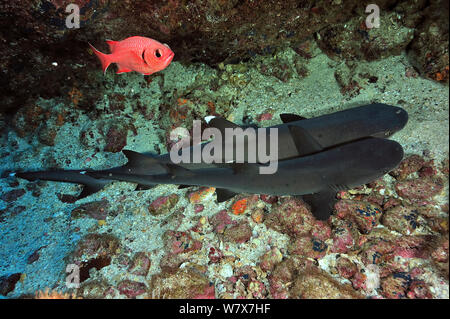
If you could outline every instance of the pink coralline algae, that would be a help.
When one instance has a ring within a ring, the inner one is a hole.
[[[316,222],[316,220],[305,203],[299,199],[295,198],[283,198],[280,203],[274,206],[271,213],[266,218],[264,222],[267,226],[275,230],[286,234],[292,237],[307,235],[309,234]]]
[[[426,177],[424,178],[414,179],[410,180],[402,181],[396,183],[395,188],[398,195],[413,202],[420,202],[427,199],[430,199],[441,192],[443,188],[443,182],[441,178]]]
[[[288,250],[289,249],[290,254],[302,256],[315,259],[320,259],[326,254],[328,246],[325,242],[317,238],[312,237],[308,236],[304,236],[302,237],[298,237],[290,243]]]
[[[343,257],[341,257],[337,259],[336,266],[338,272],[341,277],[348,279],[352,278],[358,271],[356,264],[351,261],[347,258]]]
[[[223,233],[225,229],[226,226],[232,224],[232,220],[229,214],[228,214],[226,210],[221,210],[221,211],[214,215],[209,219],[210,224],[213,226],[215,232],[218,233]]]
[[[129,298],[133,298],[142,294],[146,293],[147,288],[145,284],[144,283],[128,280],[124,280],[119,283],[117,287],[121,294],[125,295]]]
[[[378,205],[374,204],[364,201],[340,200],[335,204],[335,208],[337,212],[337,217],[342,219],[347,218],[352,221],[356,223],[360,232],[364,234],[370,233],[373,228],[378,225],[380,219],[382,214],[382,208]]]
[[[352,249],[356,245],[358,238],[359,233],[351,223],[344,220],[334,219],[333,226],[333,232],[332,236],[333,240],[333,244],[331,248],[331,252],[336,253],[345,253]]]
[[[150,213],[151,214],[155,216],[169,213],[175,206],[178,202],[179,199],[177,194],[173,194],[166,196],[162,196],[153,201],[149,206],[148,209]]]
[[[242,243],[246,242],[251,238],[252,234],[252,230],[247,222],[243,222],[225,229],[224,234],[224,239],[225,241],[229,241],[237,243]]]
[[[279,249],[275,247],[274,247],[269,251],[267,252],[261,257],[259,267],[264,271],[269,272],[273,270],[276,265],[276,264],[280,263],[282,259],[282,255]]]
[[[425,163],[425,161],[421,156],[417,155],[411,155],[404,159],[397,168],[393,170],[393,171],[389,173],[393,176],[398,180],[404,180],[411,174],[415,172],[417,172],[422,168]]]
[[[150,266],[151,266],[151,261],[148,255],[144,252],[139,252],[134,255],[134,256],[130,266],[128,270],[130,273],[139,276],[145,276],[148,274]]]
[[[404,206],[400,205],[386,211],[383,216],[381,221],[383,225],[384,225],[390,229],[396,231],[405,235],[409,235],[414,232],[417,227],[418,223],[418,212],[417,208],[410,206]]]
[[[176,271],[181,263],[182,263],[189,259],[191,254],[194,253],[202,248],[202,242],[192,239],[189,233],[185,232],[171,231],[167,231],[164,235],[164,244],[166,253],[163,257],[160,263],[161,270],[170,271]]]
[[[278,197],[276,196],[266,195],[262,194],[261,196],[260,194],[260,199],[265,202],[269,204],[274,204],[278,202]]]

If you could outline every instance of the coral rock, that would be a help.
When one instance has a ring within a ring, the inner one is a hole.
[[[284,198],[280,203],[274,206],[271,213],[266,218],[264,222],[267,226],[277,231],[288,234],[290,236],[295,237],[309,234],[315,223],[315,219],[304,202],[296,198]]]
[[[123,280],[118,284],[117,288],[119,289],[120,293],[125,295],[129,298],[133,298],[140,295],[144,294],[147,290],[147,286],[143,283],[129,280]]]
[[[382,210],[380,206],[367,202],[363,201],[345,200],[341,200],[336,203],[335,208],[336,209],[338,218],[348,218],[356,223],[360,232],[365,234],[369,233],[374,227],[378,225],[380,219],[382,214]]]
[[[162,298],[167,299],[211,299],[215,298],[215,289],[206,276],[195,269],[188,268],[190,269],[185,269],[179,270],[175,273],[171,273],[163,272],[157,275],[152,276],[150,284],[149,294],[147,295],[151,298],[160,299]]]
[[[151,261],[147,254],[144,252],[139,252],[135,254],[133,259],[129,267],[128,271],[133,274],[139,276],[147,276],[149,269],[151,265]]]
[[[173,194],[166,196],[162,196],[158,198],[151,203],[148,208],[149,212],[153,215],[156,216],[169,213],[175,206],[178,202],[179,198],[177,194]]]
[[[252,230],[248,223],[246,222],[242,222],[242,223],[232,226],[224,230],[224,240],[229,241],[237,243],[242,243],[246,242],[251,238],[252,234]]]
[[[435,178],[427,177],[425,178],[415,179],[397,182],[395,185],[396,192],[402,197],[410,200],[414,202],[420,201],[425,199],[429,199],[438,194],[442,191],[443,187],[443,181],[439,178]]]
[[[108,214],[110,205],[108,201],[104,200],[100,200],[102,201],[97,201],[83,204],[80,206],[72,210],[71,215],[73,219],[81,218],[85,216],[88,216],[95,219],[100,220],[105,220]]]
[[[329,275],[321,270],[312,268],[310,270],[300,273],[295,280],[291,292],[291,297],[297,298],[316,299],[346,299],[363,298],[349,285],[345,285],[341,284],[335,280]]]
[[[384,225],[390,229],[396,231],[405,235],[409,235],[414,232],[417,227],[418,221],[417,222],[418,215],[418,211],[415,207],[409,206],[397,206],[393,208],[386,211],[383,216],[381,221],[383,225]]]

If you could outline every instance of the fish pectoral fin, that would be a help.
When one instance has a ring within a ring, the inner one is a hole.
[[[154,186],[143,185],[141,184],[137,184],[135,190],[136,191],[140,191],[152,189]]]
[[[311,206],[311,211],[315,218],[319,220],[327,220],[333,211],[335,202],[337,201],[336,196],[336,192],[332,190],[326,190],[313,194],[305,195],[301,196],[304,201]]]
[[[138,174],[140,173],[148,175],[155,174],[153,175],[162,174],[166,174],[170,172],[166,164],[162,163],[156,158],[133,151],[129,150],[122,150],[122,153],[128,158],[128,163],[124,167],[125,170],[127,170],[127,173],[133,173]]]
[[[287,113],[284,113],[279,115],[282,122],[286,124],[287,123],[304,120],[308,118],[303,117],[299,115]]]
[[[310,155],[319,152],[323,150],[323,148],[306,130],[301,127],[294,125],[288,125],[292,137],[295,143],[299,156]]]
[[[79,200],[89,196],[101,190],[102,190],[105,185],[97,184],[85,184],[81,193],[77,196],[77,200]]]
[[[115,73],[118,74],[125,73],[130,72],[134,71],[130,69],[122,66],[119,64],[117,64],[118,68],[117,72]]]
[[[228,200],[236,195],[237,194],[229,190],[220,188],[216,188],[217,202],[220,203]]]

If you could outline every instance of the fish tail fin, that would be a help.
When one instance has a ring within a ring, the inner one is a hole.
[[[108,184],[112,181],[105,179],[100,180],[93,178],[84,173],[86,171],[78,170],[57,170],[53,171],[48,171],[26,172],[18,172],[13,175],[29,181],[42,180],[73,183],[80,184],[84,186],[82,192],[77,196],[77,200],[81,199],[88,196],[101,190]]]
[[[105,74],[107,69],[112,62],[113,64],[112,57],[111,59],[112,54],[105,54],[97,50],[93,45],[89,43],[90,46],[93,51],[99,59],[101,62],[104,75]]]

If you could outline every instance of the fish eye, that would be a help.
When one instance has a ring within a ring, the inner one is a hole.
[[[156,49],[158,50],[155,50],[155,56],[158,58],[162,57],[162,53],[160,49]]]

